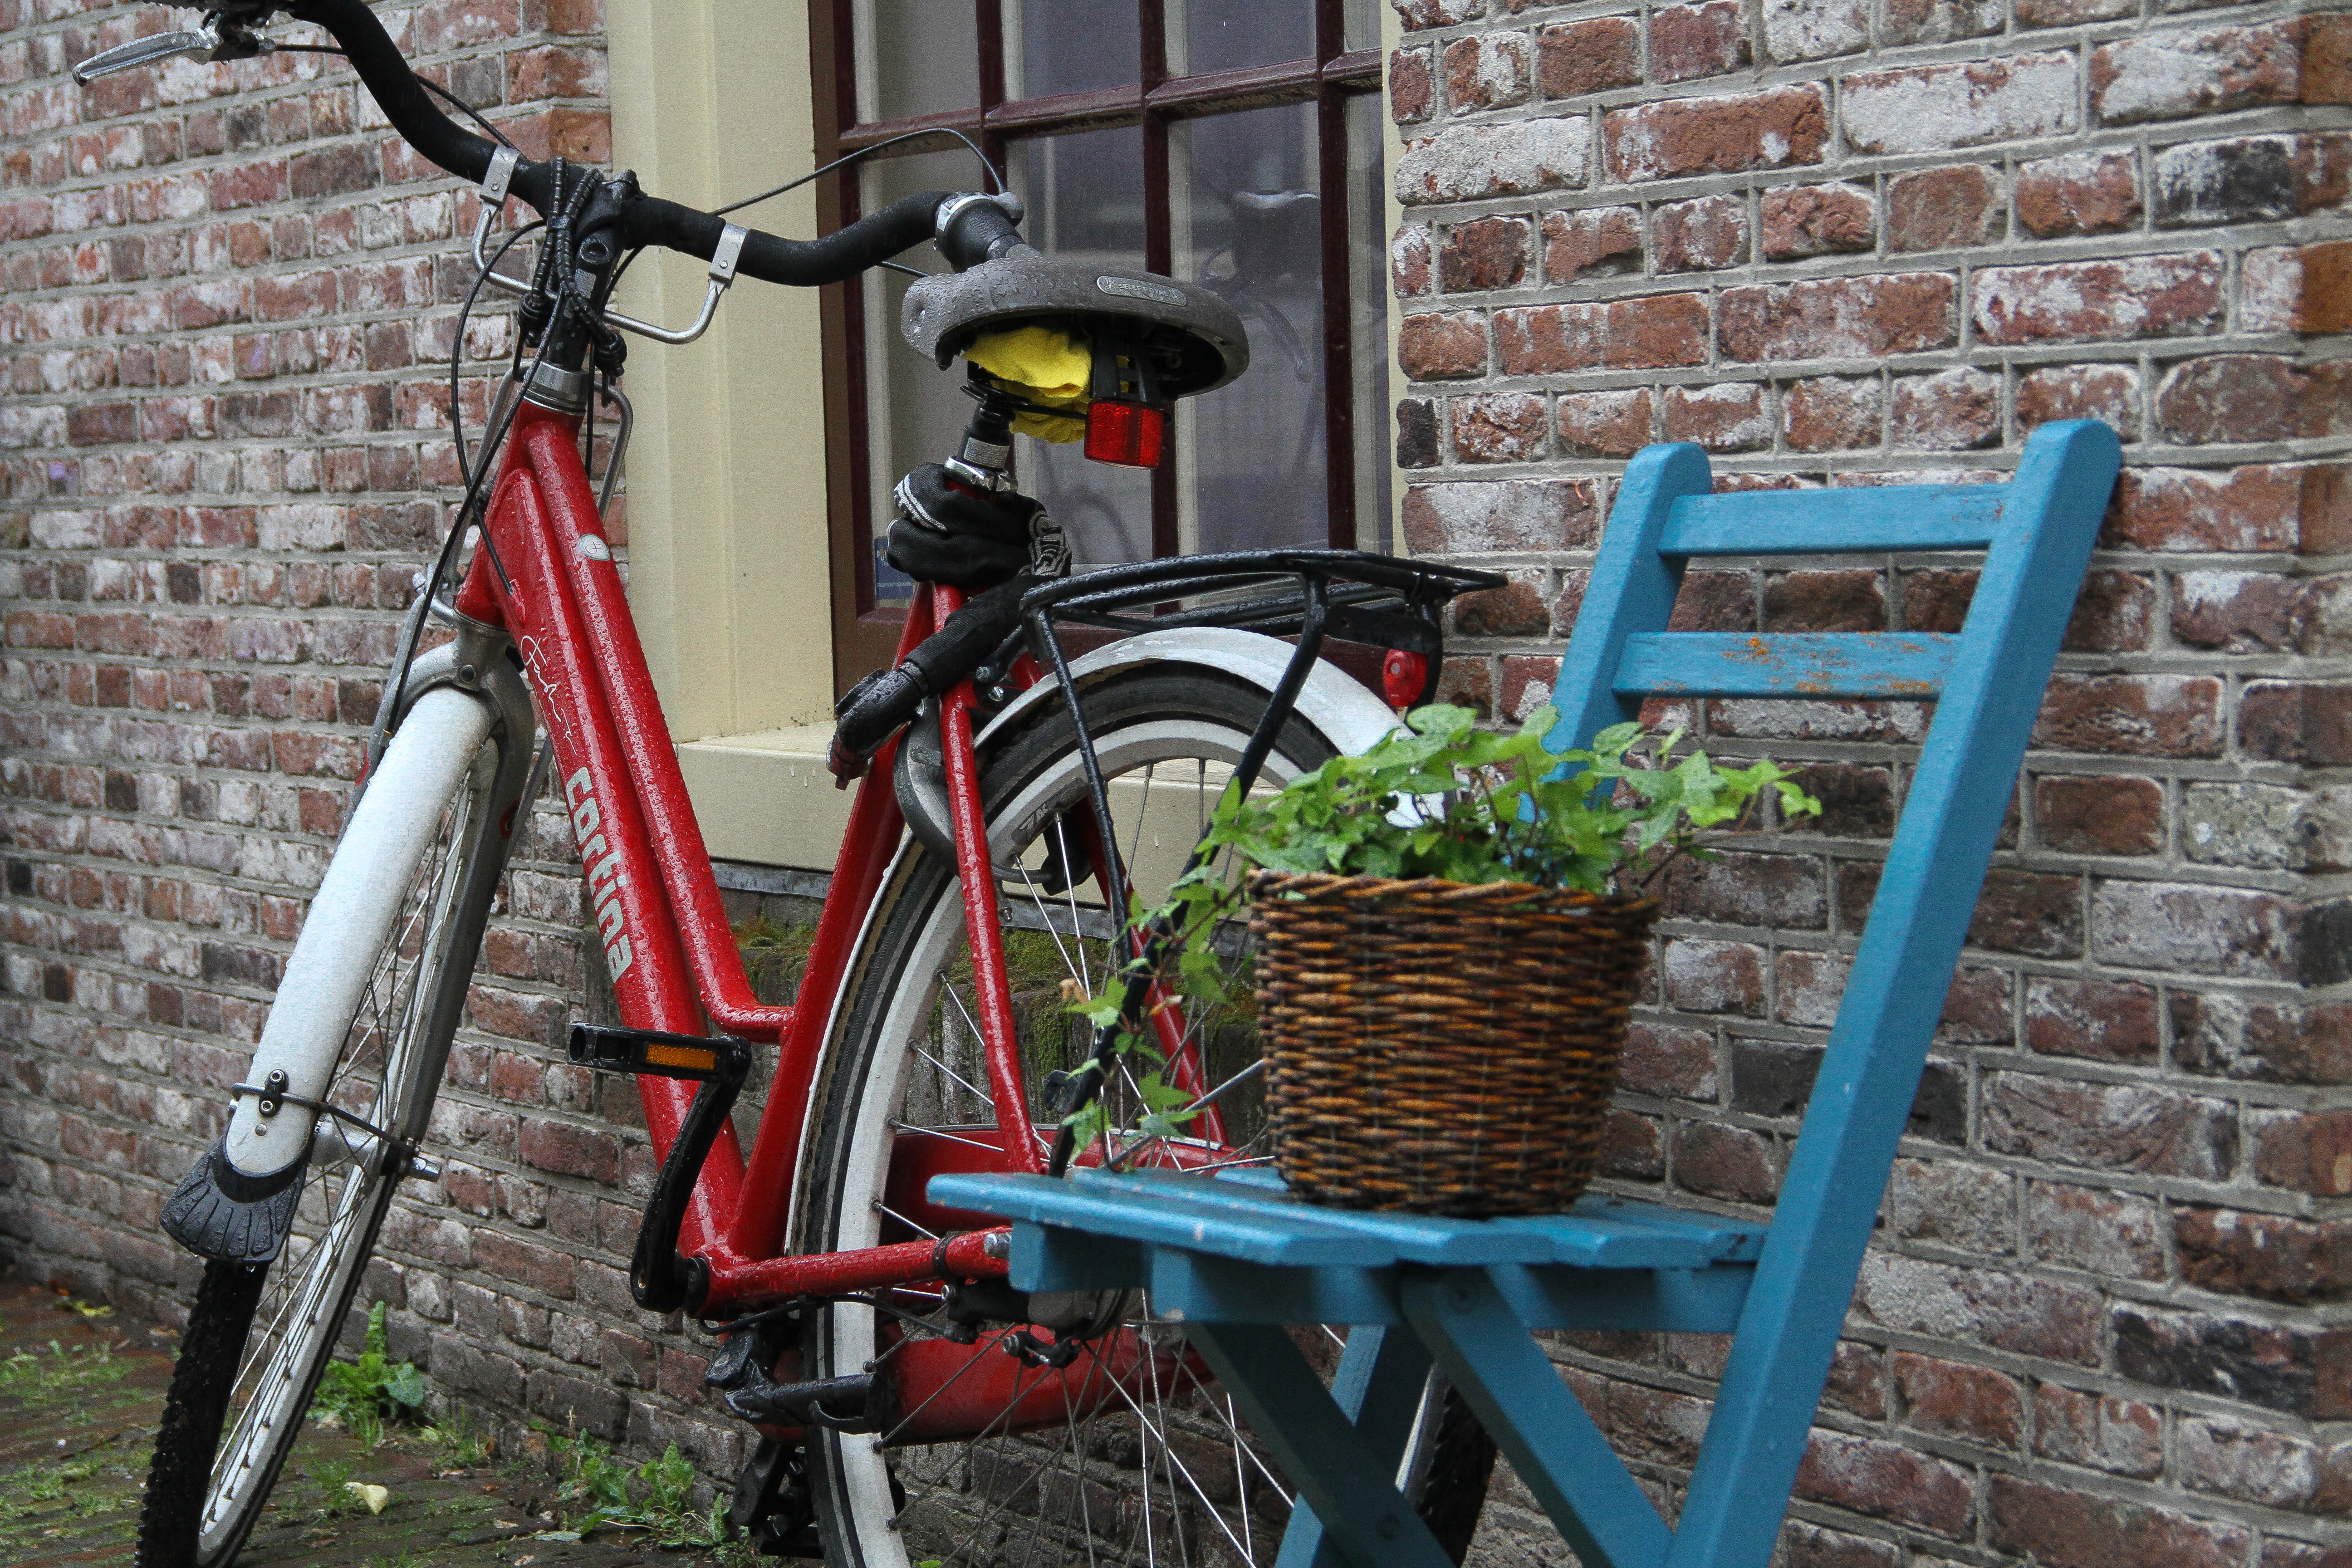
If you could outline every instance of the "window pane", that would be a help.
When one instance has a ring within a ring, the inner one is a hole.
[[[1170,0],[1168,14],[1171,75],[1203,74],[1309,58],[1315,55],[1315,0]]]
[[[1006,98],[1014,100],[1134,84],[1140,80],[1140,32],[1134,0],[1004,0]]]
[[[1183,544],[1187,552],[1323,544],[1328,533],[1319,223],[1314,105],[1292,105],[1181,122],[1171,135],[1179,274],[1204,283],[1232,303],[1246,322],[1252,367],[1234,384],[1182,405]]]
[[[1382,99],[1375,93],[1350,96],[1346,110],[1349,142],[1349,272],[1352,311],[1351,365],[1355,379],[1355,481],[1357,547],[1384,552],[1391,544],[1391,513],[1394,455],[1389,371],[1388,311],[1389,268],[1385,235]]]
[[[1346,48],[1351,51],[1380,48],[1381,45],[1381,36],[1379,0],[1341,0],[1344,16],[1343,35]]]
[[[854,0],[857,73],[858,121],[866,122],[978,106],[977,26],[972,0]]]
[[[901,303],[910,280],[906,275],[877,268],[866,276],[865,356],[868,403],[868,500],[877,604],[904,604],[911,595],[911,582],[882,561],[881,543],[892,513],[891,491],[900,475],[920,463],[940,461],[953,454],[971,405],[961,391],[961,367],[943,373],[906,345],[898,332]],[[869,160],[863,166],[862,209],[870,213],[900,197],[929,189],[970,189],[981,186],[972,156],[961,150],[901,158]],[[908,264],[937,270],[941,266],[936,253],[924,247],[903,258]]]
[[[1132,127],[1021,142],[1012,146],[1009,179],[1030,206],[1023,229],[1034,246],[1045,252],[1132,267],[1143,266],[1145,238],[1141,131]],[[1078,567],[1098,566],[1151,558],[1150,472],[1089,462],[1077,444],[1055,445],[1023,436],[1016,439],[1016,471],[1024,489],[1042,501],[1065,526]]]

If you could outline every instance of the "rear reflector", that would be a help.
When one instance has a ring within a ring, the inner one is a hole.
[[[1152,468],[1161,461],[1167,416],[1162,409],[1145,404],[1099,398],[1088,405],[1084,455],[1091,460],[1120,466]]]

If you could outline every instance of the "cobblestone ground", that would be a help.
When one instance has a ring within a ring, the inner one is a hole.
[[[16,1568],[58,1563],[129,1563],[148,1451],[173,1369],[170,1336],[106,1313],[95,1317],[49,1289],[0,1281],[0,1563]],[[725,1558],[658,1549],[636,1532],[607,1528],[583,1541],[550,1540],[559,1523],[549,1510],[555,1484],[542,1458],[527,1455],[518,1463],[452,1466],[448,1451],[404,1431],[369,1450],[340,1432],[313,1424],[304,1433],[261,1525],[238,1559],[238,1568],[285,1568],[289,1565],[369,1565],[373,1568],[719,1568]],[[383,1486],[391,1497],[381,1515],[371,1516],[345,1499],[344,1481]]]

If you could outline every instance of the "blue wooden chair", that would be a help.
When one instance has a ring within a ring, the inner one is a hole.
[[[2030,438],[2011,483],[1714,494],[1707,459],[1692,445],[1650,447],[1628,467],[1557,685],[1557,752],[1635,715],[1648,695],[1934,700],[1937,705],[1769,1226],[1597,1195],[1552,1218],[1464,1221],[1317,1209],[1289,1199],[1271,1174],[935,1178],[934,1201],[1013,1218],[1013,1283],[1029,1290],[1150,1286],[1155,1310],[1179,1320],[1300,1490],[1281,1567],[1444,1568],[1437,1544],[1391,1485],[1433,1359],[1470,1404],[1588,1568],[1763,1568],[1770,1556],[1887,1176],[2046,682],[2120,461],[2115,432],[2089,421],[2045,426]],[[1980,550],[1986,554],[1962,632],[1817,635],[1670,633],[1664,627],[1692,558]],[[1527,1331],[1545,1327],[1730,1332],[1730,1354],[1676,1528],[1669,1530]],[[1328,1395],[1281,1324],[1357,1323]]]

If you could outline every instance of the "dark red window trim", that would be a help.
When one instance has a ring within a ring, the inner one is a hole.
[[[1164,0],[1135,0],[1142,42],[1139,82],[1131,87],[1005,101],[1001,0],[974,0],[979,101],[973,108],[874,122],[857,122],[854,26],[851,0],[811,0],[818,163],[914,131],[940,132],[893,147],[887,157],[952,148],[951,130],[971,135],[1002,164],[1008,141],[1084,130],[1142,127],[1146,205],[1145,265],[1161,272],[1173,265],[1168,132],[1176,121],[1285,104],[1316,104],[1320,187],[1327,195],[1348,192],[1347,100],[1381,89],[1381,53],[1345,48],[1345,0],[1316,0],[1316,56],[1232,71],[1171,79],[1167,75]],[[871,482],[864,288],[855,283],[828,289],[824,312],[825,363],[843,367],[826,386],[829,512],[834,519],[835,689],[842,689],[891,656],[902,611],[876,605],[872,558]],[[1321,204],[1327,488],[1330,543],[1351,548],[1357,542],[1354,381],[1349,201],[1328,199]],[[1177,550],[1178,479],[1172,460],[1153,471],[1153,552],[1171,556]],[[860,215],[856,167],[823,181],[818,205],[824,227],[845,226]]]

